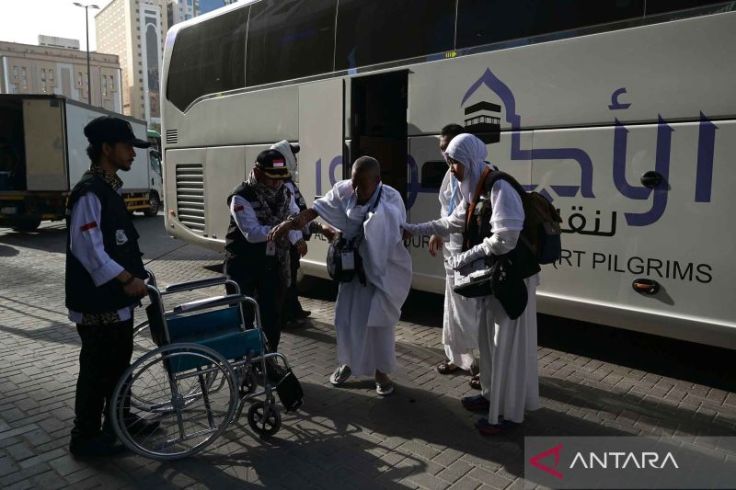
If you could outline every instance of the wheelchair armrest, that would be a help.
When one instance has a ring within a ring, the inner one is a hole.
[[[208,298],[201,300],[197,300],[181,304],[172,309],[174,314],[185,313],[227,305],[232,305],[236,303],[247,302],[253,302],[253,300],[245,295],[237,294],[231,294],[229,295],[219,296]]]
[[[193,290],[196,289],[205,288],[225,284],[232,281],[225,275],[221,276],[193,281],[174,284],[167,287],[160,292],[163,294],[168,294]]]

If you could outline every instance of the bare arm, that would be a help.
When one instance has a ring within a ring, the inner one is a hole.
[[[317,213],[314,209],[310,208],[301,212],[278,225],[271,230],[268,235],[268,240],[278,240],[290,231],[296,230],[300,230],[306,226],[310,222],[318,217]]]

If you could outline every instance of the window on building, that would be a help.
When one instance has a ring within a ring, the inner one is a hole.
[[[335,69],[345,69],[385,62],[422,56],[453,49],[455,17],[455,0],[432,0],[432,8],[427,8],[427,0],[377,0],[373,1],[357,0],[339,0],[337,43],[335,54]]]
[[[333,71],[333,66],[335,14],[337,2],[333,0],[264,0],[251,7],[247,48],[246,84],[250,86],[291,79]]]
[[[457,35],[457,47],[462,48],[539,35],[628,19],[642,17],[644,12],[644,0],[598,0],[594,2],[587,0],[458,0]]]
[[[245,39],[249,7],[245,7],[197,24],[179,31],[172,52],[167,81],[167,96],[180,110],[185,110],[188,105],[200,96],[240,88],[245,86]]]

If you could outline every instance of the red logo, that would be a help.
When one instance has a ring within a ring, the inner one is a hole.
[[[560,452],[564,445],[560,444],[552,448],[542,452],[530,458],[530,464],[547,473],[559,479],[563,479],[563,474],[552,467],[550,467],[540,462],[542,460],[552,455],[554,456],[554,467],[558,467],[560,460]]]

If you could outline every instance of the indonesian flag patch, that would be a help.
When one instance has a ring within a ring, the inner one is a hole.
[[[281,159],[274,159],[272,162],[272,167],[275,168],[281,168],[285,167],[285,160]]]
[[[85,232],[98,227],[97,221],[93,221],[88,223],[81,226],[80,225],[80,230],[81,232]]]

